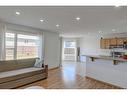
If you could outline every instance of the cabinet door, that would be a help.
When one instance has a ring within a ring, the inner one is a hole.
[[[105,39],[105,49],[109,49],[110,45],[110,39]]]
[[[117,45],[117,39],[116,38],[112,38],[111,40],[110,38],[110,45]]]
[[[123,41],[124,42],[123,38],[117,38],[117,45],[123,45]]]
[[[127,38],[123,38],[124,42],[127,42]]]
[[[101,49],[105,49],[105,39],[101,39],[100,42],[100,47]]]

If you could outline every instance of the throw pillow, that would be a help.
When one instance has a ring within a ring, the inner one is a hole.
[[[38,57],[38,59],[36,59],[34,66],[35,67],[39,68],[43,66],[41,65],[45,62],[42,60],[41,61]]]

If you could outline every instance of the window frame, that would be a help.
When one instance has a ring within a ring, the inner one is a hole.
[[[17,32],[16,30],[16,32],[12,30],[8,31],[6,31],[5,34],[5,58],[3,59],[8,60],[17,60],[18,58],[17,58],[17,54],[18,40],[18,34],[27,35],[34,36],[38,36],[40,40],[40,38],[39,35],[31,33]],[[13,55],[14,53],[13,58],[14,59],[6,59],[6,33],[13,33],[15,35],[14,40],[14,48]],[[37,58],[38,56],[39,58],[39,53],[38,52]],[[27,59],[25,58],[19,58],[20,59]],[[39,47],[41,46],[38,46],[38,51],[39,51]],[[32,57],[35,58],[36,58],[36,57]],[[40,41],[39,42],[40,44]]]
[[[7,60],[11,60],[15,59],[14,55],[15,49],[15,36],[16,38],[15,33],[10,32],[6,32],[5,35],[5,47],[4,51],[5,49],[5,54],[4,59]],[[7,53],[6,48],[6,33],[9,33],[14,34],[14,46],[13,55],[13,59],[6,59],[6,51]]]
[[[74,41],[64,41],[64,48],[75,48],[76,46],[76,42]],[[75,46],[66,46],[67,43],[75,43]]]

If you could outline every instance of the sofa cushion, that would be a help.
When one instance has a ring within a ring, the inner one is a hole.
[[[34,66],[35,67],[39,68],[42,67],[43,63],[44,65],[44,60],[36,59]]]
[[[14,80],[15,80],[27,77],[42,73],[44,72],[44,68],[40,68],[30,67],[31,68],[27,68],[15,70],[3,72],[0,73],[0,83],[7,82]]]
[[[0,72],[4,72],[8,71],[21,69],[24,68],[34,67],[34,65],[36,58],[31,58],[29,59],[24,59],[12,60],[8,60],[0,61]]]

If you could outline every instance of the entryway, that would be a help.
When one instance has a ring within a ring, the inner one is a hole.
[[[63,53],[62,51],[62,60],[65,61],[76,61],[77,59],[77,48],[76,41],[72,40],[63,40],[63,44],[62,49]]]

